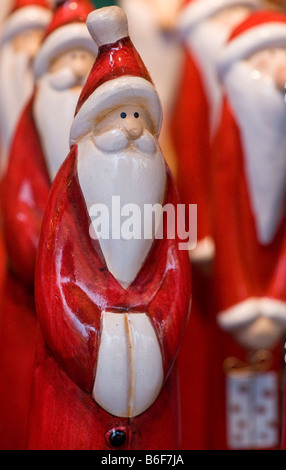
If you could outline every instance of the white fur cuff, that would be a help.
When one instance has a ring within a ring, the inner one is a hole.
[[[278,300],[265,297],[261,298],[250,298],[220,313],[217,320],[222,329],[227,331],[235,329],[253,321],[260,316],[278,320],[286,324],[286,303]]]

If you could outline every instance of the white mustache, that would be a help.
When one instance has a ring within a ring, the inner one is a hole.
[[[48,82],[53,89],[57,91],[60,91],[72,88],[73,87],[79,85],[79,86],[83,86],[86,80],[86,77],[80,78],[76,76],[70,68],[65,68],[58,71],[59,72],[50,73],[48,77]]]
[[[116,128],[99,135],[93,136],[94,143],[97,148],[102,151],[110,153],[115,152],[117,153],[125,150],[132,145],[132,148],[140,152],[148,155],[152,155],[156,153],[157,149],[157,144],[154,138],[149,131],[145,130],[143,134],[139,138],[135,140],[129,140],[127,135],[120,128]]]

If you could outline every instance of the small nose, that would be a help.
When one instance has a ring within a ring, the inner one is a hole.
[[[143,128],[141,123],[136,121],[135,118],[127,118],[124,122],[124,129],[127,135],[130,140],[135,140],[142,136],[143,130]]]
[[[286,65],[281,65],[277,70],[275,75],[274,78],[275,84],[278,90],[282,92],[286,93]]]

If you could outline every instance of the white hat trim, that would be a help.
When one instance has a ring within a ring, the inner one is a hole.
[[[219,58],[218,65],[219,74],[222,79],[232,65],[237,61],[246,59],[256,52],[267,47],[282,47],[286,48],[286,23],[284,24],[276,22],[259,25],[247,30],[225,46]]]
[[[117,107],[128,104],[132,104],[137,105],[141,103],[151,114],[157,135],[159,134],[162,120],[162,110],[160,101],[157,93],[154,87],[150,82],[143,78],[130,76],[126,75],[106,82],[98,87],[83,104],[79,111],[75,117],[71,128],[70,139],[70,146],[74,145],[80,138],[89,133],[96,118]]]
[[[77,48],[83,48],[88,50],[96,56],[98,52],[98,48],[90,36],[85,23],[72,23],[63,26],[57,29],[49,35],[43,43],[36,57],[34,64],[34,71],[36,79],[47,72],[49,68],[51,60],[52,60],[62,53],[66,52],[68,49]]]
[[[227,331],[231,331],[249,323],[262,316],[275,320],[278,320],[286,324],[286,302],[282,302],[282,301],[265,297],[260,298],[251,298],[235,305],[224,311],[219,313],[217,320],[222,329]]]
[[[53,14],[46,8],[38,6],[30,6],[28,7],[23,7],[11,14],[4,23],[3,30],[1,37],[1,44],[11,39],[15,36],[29,29],[44,29],[48,24],[51,20]]]
[[[209,18],[216,13],[229,7],[236,6],[248,6],[254,9],[258,9],[260,5],[259,0],[194,0],[185,7],[179,17],[178,24],[178,29],[182,35],[186,34],[201,21]]]

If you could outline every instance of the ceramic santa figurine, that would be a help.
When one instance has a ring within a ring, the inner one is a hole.
[[[184,449],[203,449],[207,448],[206,433],[208,426],[208,417],[205,404],[208,400],[209,389],[207,383],[209,363],[209,319],[213,306],[211,292],[211,281],[212,267],[215,251],[211,227],[210,170],[211,157],[210,153],[212,137],[217,124],[221,106],[221,85],[218,79],[215,60],[233,27],[245,18],[259,5],[259,1],[251,0],[187,0],[177,20],[177,31],[185,51],[185,60],[180,89],[172,120],[172,128],[178,163],[178,188],[181,197],[186,206],[191,203],[197,205],[197,245],[189,253],[192,261],[193,275],[193,301],[192,314],[179,356],[180,375],[182,380],[181,393],[183,440]],[[195,424],[190,428],[189,422]],[[192,374],[187,373],[192,369]]]
[[[186,51],[186,59],[180,91],[174,112],[172,125],[174,142],[178,158],[178,188],[184,203],[189,204],[198,204],[198,243],[196,248],[190,252],[192,262],[201,263],[208,262],[213,259],[215,249],[212,236],[210,206],[210,145],[220,117],[222,91],[217,77],[216,64],[216,58],[233,28],[249,15],[261,2],[257,0],[189,0],[181,12],[177,24],[177,29]]]
[[[188,252],[179,249],[177,236],[168,239],[165,232],[162,237],[155,238],[157,233],[148,217],[144,226],[151,227],[150,237],[129,236],[118,218],[122,214],[128,215],[134,204],[142,215],[146,205],[177,205],[177,193],[158,144],[162,116],[160,102],[149,75],[129,36],[126,16],[120,7],[114,6],[93,11],[87,19],[88,30],[99,48],[98,56],[80,97],[71,130],[71,149],[53,184],[42,228],[36,272],[36,303],[43,339],[39,344],[30,417],[29,449],[179,449],[180,436],[176,357],[189,312],[191,288]],[[100,224],[95,218],[99,207],[102,211]],[[108,229],[109,215],[113,221]],[[118,202],[123,211],[118,213]],[[134,222],[136,227],[141,215]]]
[[[18,123],[9,158],[9,164],[5,181],[4,219],[5,223],[5,235],[8,253],[13,269],[26,286],[33,289],[35,260],[42,220],[51,184],[62,162],[69,151],[69,133],[77,102],[84,84],[96,57],[97,49],[88,32],[85,22],[87,15],[94,9],[88,0],[68,0],[60,3],[47,30],[41,47],[37,55],[34,66],[35,80],[35,90]]]
[[[160,138],[160,144],[168,164],[174,176],[176,176],[177,168],[177,159],[172,138],[170,131],[170,124],[175,103],[177,97],[183,63],[183,50],[180,43],[175,29],[176,19],[185,0],[120,0],[118,3],[124,10],[127,15],[130,29],[130,35],[148,70],[152,77],[161,101],[163,110],[164,118]]]
[[[218,311],[213,328],[213,365],[210,380],[217,385],[213,390],[213,424],[220,413],[220,431],[214,426],[209,427],[213,437],[211,445],[235,448],[276,448],[280,445],[281,415],[279,391],[281,375],[283,371],[283,339],[286,329],[286,271],[285,256],[286,240],[285,236],[286,222],[285,204],[286,188],[286,140],[285,136],[286,114],[285,101],[286,63],[286,16],[280,13],[267,11],[255,13],[234,30],[220,58],[218,69],[226,94],[221,122],[214,146],[214,220],[216,251],[215,287],[218,301]],[[225,420],[221,419],[225,411]]]
[[[94,9],[88,1],[74,0],[63,2],[57,9],[49,26],[35,63],[36,79],[37,83],[33,96],[23,113],[17,127],[5,180],[4,216],[6,242],[9,258],[9,273],[5,290],[3,310],[1,316],[0,366],[2,375],[0,390],[0,447],[7,449],[24,449],[27,421],[27,408],[35,349],[37,322],[35,313],[33,291],[35,258],[43,214],[54,175],[61,163],[54,140],[61,151],[67,155],[69,148],[69,132],[77,101],[96,54],[96,47],[89,34],[85,22],[88,14]],[[21,388],[17,387],[21,380]]]
[[[51,19],[51,12],[48,1],[44,0],[16,0],[12,10],[2,27],[2,31],[0,47],[0,130],[1,152],[1,175],[5,173],[7,165],[7,161],[11,142],[18,119],[33,90],[33,77],[32,64],[35,56],[40,45],[44,30]]]

